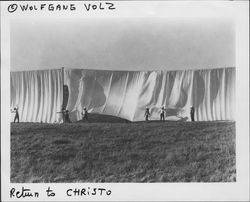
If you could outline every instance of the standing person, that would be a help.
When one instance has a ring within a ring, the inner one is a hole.
[[[160,112],[160,120],[163,121],[161,120],[165,121],[165,109],[163,105]]]
[[[148,121],[148,117],[150,116],[149,108],[147,107],[145,113],[144,117],[145,115],[145,120]]]
[[[56,112],[62,114],[62,122],[65,123],[65,111],[63,107],[62,108],[60,112]]]
[[[82,113],[81,111],[82,119],[83,120],[89,121],[88,120],[88,112],[86,108],[87,107],[84,107]]]
[[[194,116],[195,110],[193,106],[191,106],[190,111],[191,121],[194,122],[195,120],[194,121]]]
[[[14,113],[15,113],[14,122],[15,123],[17,119],[17,123],[19,123],[19,118],[18,107],[17,106],[13,108],[15,109],[11,112]]]
[[[69,110],[64,110],[63,114],[64,113],[65,124],[66,123],[71,123],[71,121],[69,115]]]

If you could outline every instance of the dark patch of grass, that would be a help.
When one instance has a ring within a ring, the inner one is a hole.
[[[88,123],[56,124],[27,123],[11,124],[11,182],[236,182],[235,152],[235,122],[152,122],[148,123],[142,122],[135,123]]]
[[[70,140],[64,139],[57,139],[59,140],[55,140],[51,143],[54,144],[58,145],[63,144],[69,144],[70,142]]]

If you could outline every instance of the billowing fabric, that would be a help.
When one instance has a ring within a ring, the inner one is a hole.
[[[101,113],[116,116],[127,119],[131,121],[137,121],[144,120],[145,107],[149,107],[151,115],[149,119],[153,120],[160,119],[160,110],[163,105],[166,109],[166,120],[190,120],[190,107],[194,105],[195,111],[195,120],[201,121],[224,120],[234,120],[235,96],[235,68],[221,68],[219,69],[195,70],[171,71],[114,71],[75,69],[65,69],[64,76],[64,83],[68,86],[69,96],[67,108],[70,112],[71,120],[75,121],[81,119],[81,112],[84,106],[92,113]]]
[[[63,98],[63,83],[62,70],[41,70],[37,71],[31,71],[15,72],[11,72],[10,78],[11,96],[11,108],[18,106],[19,110],[19,116],[21,122],[42,122],[53,123],[61,120],[58,120],[59,114],[56,112],[60,112],[61,110]]]

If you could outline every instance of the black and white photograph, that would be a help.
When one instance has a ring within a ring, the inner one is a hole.
[[[11,99],[11,111],[13,115],[11,122],[11,182],[227,182],[236,181],[235,150],[235,119],[234,115],[235,85],[235,40],[234,27],[231,22],[194,19],[190,21],[183,19],[101,19],[74,21],[68,20],[61,21],[23,22],[18,21],[11,24]]]
[[[149,15],[144,13],[132,16],[118,15],[119,9],[126,2],[116,5],[116,2],[96,3],[82,2],[81,9],[99,13],[93,17],[72,17],[68,13],[60,17],[51,17],[51,10],[60,16],[64,9],[72,7],[69,2],[34,3],[20,2],[10,15],[29,14],[35,15],[40,12],[39,17],[13,17],[9,19],[9,67],[8,71],[9,85],[8,99],[9,105],[5,106],[9,114],[4,114],[4,121],[9,123],[9,134],[2,134],[9,142],[9,184],[17,184],[28,183],[35,186],[52,183],[56,185],[71,183],[75,184],[96,183],[100,186],[111,183],[121,184],[125,183],[150,186],[175,183],[189,185],[208,183],[212,186],[217,184],[234,185],[241,182],[237,153],[240,146],[237,142],[241,137],[238,133],[238,109],[237,93],[237,72],[241,68],[238,66],[237,24],[234,18],[227,15],[200,17],[194,15],[188,18],[180,14],[173,16],[155,15],[158,7],[162,14],[164,9],[156,5],[149,9],[146,5]],[[103,17],[101,12],[108,12],[112,16],[114,12],[115,17]],[[15,192],[12,188],[10,196],[16,197]],[[73,190],[65,196],[76,195]],[[48,16],[40,13],[49,12]],[[128,8],[134,4],[130,1]],[[78,1],[75,10],[79,9]]]

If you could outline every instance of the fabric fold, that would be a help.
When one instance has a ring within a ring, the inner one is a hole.
[[[20,72],[10,72],[11,101],[10,105],[11,109],[18,106],[20,121],[23,122],[36,122],[53,123],[58,122],[59,113],[61,110],[63,98],[63,89],[62,70],[61,69],[51,70],[26,71]],[[10,120],[13,121],[13,116]]]
[[[234,120],[235,98],[235,68],[227,68],[196,70],[164,71],[122,71],[100,70],[72,69],[65,68],[65,75],[64,80],[69,89],[70,94],[67,109],[70,111],[78,110],[83,108],[76,106],[85,106],[90,109],[90,112],[99,113],[116,116],[127,119],[131,121],[139,121],[144,120],[144,116],[145,108],[149,106],[151,115],[149,119],[154,120],[159,119],[159,113],[162,106],[166,107],[166,118],[170,120],[190,120],[190,107],[194,105],[195,111],[195,120],[200,121],[227,120]],[[82,85],[80,81],[79,74],[84,75],[88,75],[88,79],[84,83],[85,89],[91,90],[91,94],[82,90]],[[71,116],[73,121],[79,120],[81,116]],[[97,91],[97,86],[100,86]]]

